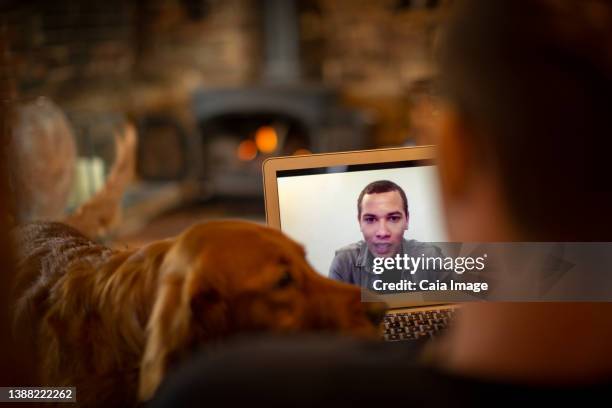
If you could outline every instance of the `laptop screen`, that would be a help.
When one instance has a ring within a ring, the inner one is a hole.
[[[375,256],[384,256],[394,251],[401,242],[444,242],[446,237],[440,204],[436,167],[431,160],[412,160],[406,161],[286,170],[280,170],[276,172],[281,230],[306,248],[308,262],[322,275],[329,276],[331,266],[338,252],[351,251],[356,258],[368,251]],[[366,186],[370,186],[370,190],[383,192],[364,195],[361,204],[362,215],[359,215],[358,198]],[[406,204],[408,212],[407,217],[401,218]],[[396,186],[404,192],[399,194]]]

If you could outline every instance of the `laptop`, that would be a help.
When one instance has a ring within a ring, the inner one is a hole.
[[[269,158],[263,164],[264,190],[267,225],[279,229],[305,247],[308,261],[319,274],[328,277],[335,277],[332,266],[339,252],[350,251],[356,256],[367,248],[365,233],[361,231],[357,203],[361,191],[371,182],[390,181],[400,187],[405,193],[409,214],[403,237],[404,241],[423,243],[447,241],[439,194],[437,168],[434,161],[435,150],[433,146],[395,148]],[[410,340],[434,336],[447,327],[456,308],[456,304],[428,299],[426,291],[406,294],[379,295],[364,290],[363,300],[382,300],[388,304],[389,310],[383,322],[385,339],[391,341]]]

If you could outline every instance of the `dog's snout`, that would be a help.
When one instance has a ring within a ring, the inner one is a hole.
[[[375,325],[379,325],[382,321],[384,317],[387,310],[387,304],[383,302],[369,302],[365,304],[366,314],[369,320]]]

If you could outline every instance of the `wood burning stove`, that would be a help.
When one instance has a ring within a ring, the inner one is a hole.
[[[339,105],[337,91],[326,86],[309,84],[300,80],[298,21],[295,2],[288,0],[263,0],[264,54],[262,83],[256,86],[237,88],[215,88],[199,89],[193,96],[194,111],[201,133],[203,149],[203,162],[205,186],[214,195],[251,196],[263,194],[262,186],[261,163],[267,158],[273,156],[361,149],[366,146],[366,131],[365,120],[359,112],[344,108]]]

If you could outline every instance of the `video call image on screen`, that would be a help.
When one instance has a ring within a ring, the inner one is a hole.
[[[442,242],[447,239],[440,204],[439,190],[436,167],[430,162],[410,162],[345,166],[298,170],[278,171],[277,176],[281,230],[306,248],[308,262],[321,274],[327,277],[337,249],[364,240],[365,233],[360,228],[357,203],[360,193],[368,184],[379,181],[390,181],[400,187],[405,193],[408,206],[407,230],[403,231],[403,239],[425,242]],[[403,201],[396,198],[395,205]],[[383,245],[380,251],[388,250]]]

